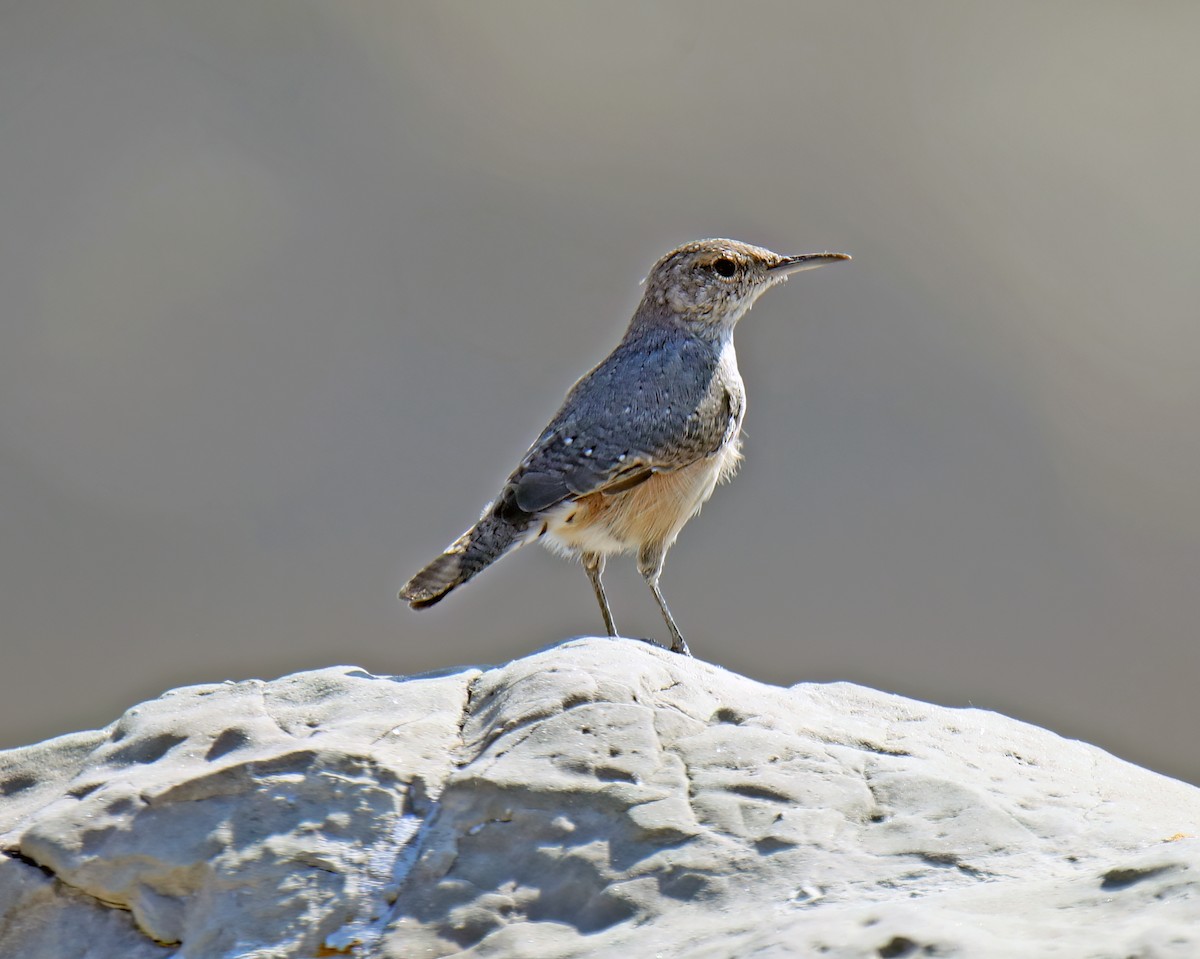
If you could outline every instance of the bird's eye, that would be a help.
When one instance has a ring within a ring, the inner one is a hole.
[[[737,266],[734,261],[728,258],[723,257],[715,260],[712,265],[713,271],[723,278],[731,278],[737,273]]]

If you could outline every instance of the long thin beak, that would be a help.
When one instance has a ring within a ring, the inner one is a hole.
[[[804,254],[784,257],[780,262],[768,268],[769,271],[787,275],[797,272],[814,269],[834,263],[851,260],[850,254],[823,252],[822,253]]]

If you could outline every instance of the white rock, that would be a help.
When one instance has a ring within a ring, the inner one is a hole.
[[[587,638],[498,667],[405,678],[377,677],[347,666],[261,681],[183,688],[130,710],[109,727],[0,754],[0,956],[26,959],[357,955],[404,959],[458,955],[497,957],[917,957],[1200,957],[1200,790],[1124,763],[1098,749],[986,711],[945,709],[845,684],[773,687],[633,641]]]

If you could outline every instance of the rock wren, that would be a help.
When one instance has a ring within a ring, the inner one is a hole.
[[[573,386],[562,405],[476,523],[404,586],[399,595],[415,609],[428,607],[518,546],[539,539],[556,553],[583,561],[610,637],[618,635],[601,580],[607,555],[631,552],[664,617],[675,652],[691,655],[658,586],[666,555],[684,524],[701,509],[718,483],[730,479],[738,467],[745,394],[733,346],[733,328],[763,292],[797,272],[851,259],[847,254],[823,253],[786,256],[728,239],[706,239],[680,246],[657,262],[645,280],[645,292],[624,336],[612,353]]]

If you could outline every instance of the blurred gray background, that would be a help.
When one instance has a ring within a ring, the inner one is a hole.
[[[638,280],[668,247],[705,235],[728,235],[788,252],[849,250],[854,264],[800,276],[763,299],[737,334],[750,399],[743,473],[682,533],[663,587],[696,654],[771,683],[847,679],[946,704],[995,708],[1177,776],[1200,781],[1197,697],[1200,546],[1200,175],[1200,5],[1193,3],[451,3],[9,0],[0,7],[0,731],[3,746],[105,723],[166,687],[348,663],[391,674],[507,659],[602,626],[584,573],[534,547],[515,555],[433,611],[413,614],[394,597],[400,583],[472,522],[575,379],[614,345],[639,296]],[[663,624],[629,560],[612,565],[608,590],[624,633],[662,636]]]

